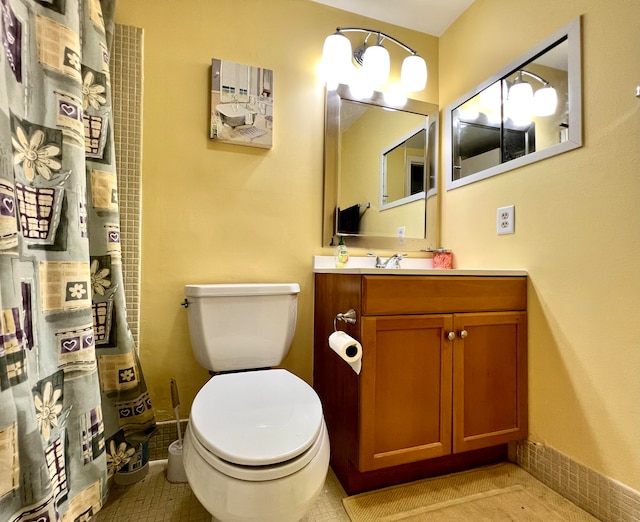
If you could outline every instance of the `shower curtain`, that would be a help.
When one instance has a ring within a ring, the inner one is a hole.
[[[89,521],[106,499],[109,478],[122,468],[130,472],[142,463],[141,449],[156,425],[133,340],[126,321],[120,243],[118,203],[110,94],[109,47],[113,26],[114,0],[0,0],[3,48],[0,52],[0,518],[1,522]]]

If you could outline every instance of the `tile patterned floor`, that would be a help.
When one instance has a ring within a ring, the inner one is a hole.
[[[151,461],[147,476],[142,480],[130,486],[112,485],[107,503],[98,513],[92,522],[210,522],[211,518],[192,492],[187,483],[174,484],[166,481],[166,460]],[[330,468],[324,487],[318,499],[313,507],[301,522],[351,522],[342,505],[342,499],[348,497],[332,470]],[[636,520],[640,519],[621,517],[605,518],[596,517],[602,520]]]
[[[150,464],[148,475],[142,480],[130,486],[124,486],[112,485],[107,503],[97,514],[96,522],[151,522],[155,521],[196,522],[209,522],[212,518],[201,505],[186,483],[172,484],[166,480],[166,462],[160,461],[155,461]]]
[[[97,515],[96,522],[154,522],[158,521],[185,522],[209,522],[211,517],[198,501],[187,484],[172,484],[166,480],[166,461],[153,461],[150,465],[149,473],[142,481],[127,487],[114,485],[111,489],[108,501]],[[302,522],[323,522],[328,521],[349,522],[349,518],[343,508],[342,499],[347,495],[330,469],[324,488],[314,506]]]

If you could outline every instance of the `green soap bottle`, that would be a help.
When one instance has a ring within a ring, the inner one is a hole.
[[[348,250],[344,242],[343,236],[341,237],[338,245],[336,248],[334,257],[335,263],[335,268],[345,268],[349,259]]]

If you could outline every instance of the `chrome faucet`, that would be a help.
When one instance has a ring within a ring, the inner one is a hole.
[[[384,261],[376,254],[376,259],[375,268],[400,268],[399,262],[404,258],[404,254],[396,253],[391,256]]]

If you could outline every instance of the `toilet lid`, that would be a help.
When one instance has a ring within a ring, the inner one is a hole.
[[[239,465],[260,466],[276,464],[294,458],[309,448],[320,434],[322,423],[322,407],[317,394],[306,382],[285,370],[273,369],[216,375],[210,379],[198,393],[193,403],[190,416],[190,425],[193,433],[204,447],[220,458]]]

